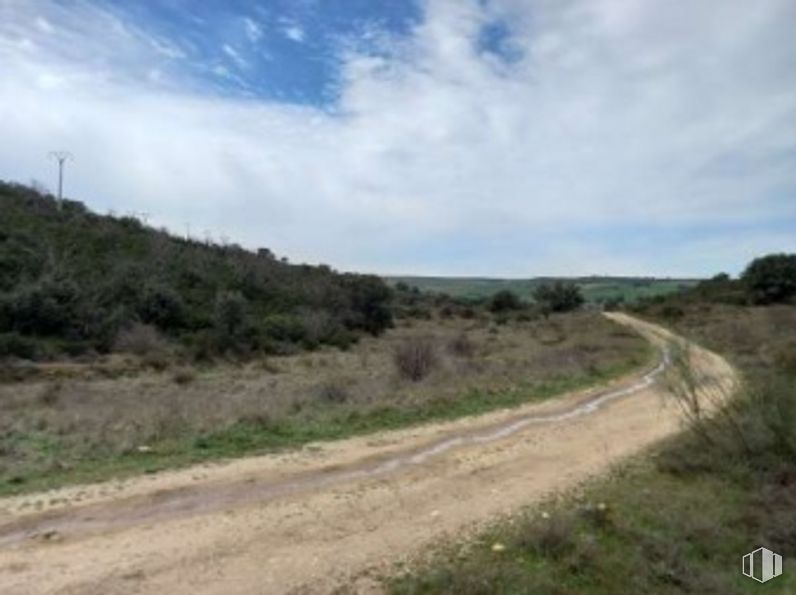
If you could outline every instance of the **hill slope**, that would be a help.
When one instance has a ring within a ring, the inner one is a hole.
[[[391,324],[389,288],[377,277],[338,273],[325,266],[292,265],[276,259],[269,250],[247,251],[238,246],[224,246],[183,239],[146,226],[134,218],[96,215],[79,202],[65,201],[60,210],[56,200],[23,186],[0,183],[0,357],[45,358],[63,353],[106,352],[113,349],[122,334],[145,326],[151,336],[152,329],[191,348],[198,356],[224,352],[279,351],[299,344],[311,347],[319,343],[348,344],[361,330],[376,334]]]

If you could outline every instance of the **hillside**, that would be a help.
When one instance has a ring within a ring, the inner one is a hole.
[[[540,277],[525,279],[510,279],[475,277],[398,276],[390,276],[385,279],[391,285],[402,283],[425,292],[442,293],[458,298],[477,300],[489,297],[502,290],[509,290],[526,300],[531,300],[534,290],[542,284],[563,280],[575,283],[580,287],[582,295],[588,303],[605,303],[618,300],[632,303],[640,299],[675,293],[696,285],[699,280],[643,277],[608,277],[596,276],[569,278]]]
[[[278,259],[266,248],[253,253],[235,245],[226,246],[175,237],[165,231],[148,227],[132,217],[100,216],[78,202],[65,201],[60,210],[56,200],[21,185],[0,183],[0,355],[45,360],[65,354],[73,356],[137,348],[144,350],[153,343],[167,341],[200,358],[226,353],[283,352],[324,343],[347,346],[362,332],[377,334],[391,324],[390,289],[377,277],[338,273],[325,266],[294,265]]]

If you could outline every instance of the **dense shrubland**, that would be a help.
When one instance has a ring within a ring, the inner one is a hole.
[[[124,345],[129,334],[149,337],[149,342],[165,341],[200,358],[227,353],[240,356],[256,352],[279,353],[329,344],[345,347],[363,333],[377,334],[392,325],[391,291],[378,277],[338,273],[325,266],[293,265],[275,258],[267,248],[254,253],[235,245],[220,245],[180,238],[146,226],[134,218],[95,215],[78,202],[65,201],[59,210],[56,200],[24,186],[0,183],[0,355],[31,359],[48,359],[64,355],[104,353]]]

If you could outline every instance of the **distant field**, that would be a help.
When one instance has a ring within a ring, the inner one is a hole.
[[[451,296],[474,299],[488,297],[501,290],[507,289],[514,292],[524,299],[530,300],[534,289],[542,283],[558,280],[554,278],[509,279],[467,277],[442,277],[397,276],[384,278],[392,285],[402,282],[426,292],[445,293]],[[567,279],[579,285],[587,301],[595,303],[622,297],[628,303],[643,297],[671,294],[694,285],[700,280],[694,279],[668,279],[621,277],[584,277]]]

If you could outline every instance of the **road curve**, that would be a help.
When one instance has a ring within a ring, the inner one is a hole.
[[[59,593],[240,593],[329,592],[344,584],[362,592],[378,591],[378,584],[369,577],[437,539],[476,528],[480,523],[574,485],[680,428],[680,412],[661,381],[667,361],[667,345],[676,337],[662,328],[616,312],[608,316],[639,331],[664,354],[654,368],[604,386],[544,402],[465,419],[306,447],[299,451],[192,468],[118,482],[79,487],[0,500],[0,594]],[[733,369],[720,357],[694,345],[690,357],[706,391],[718,384],[730,389],[737,382]]]

